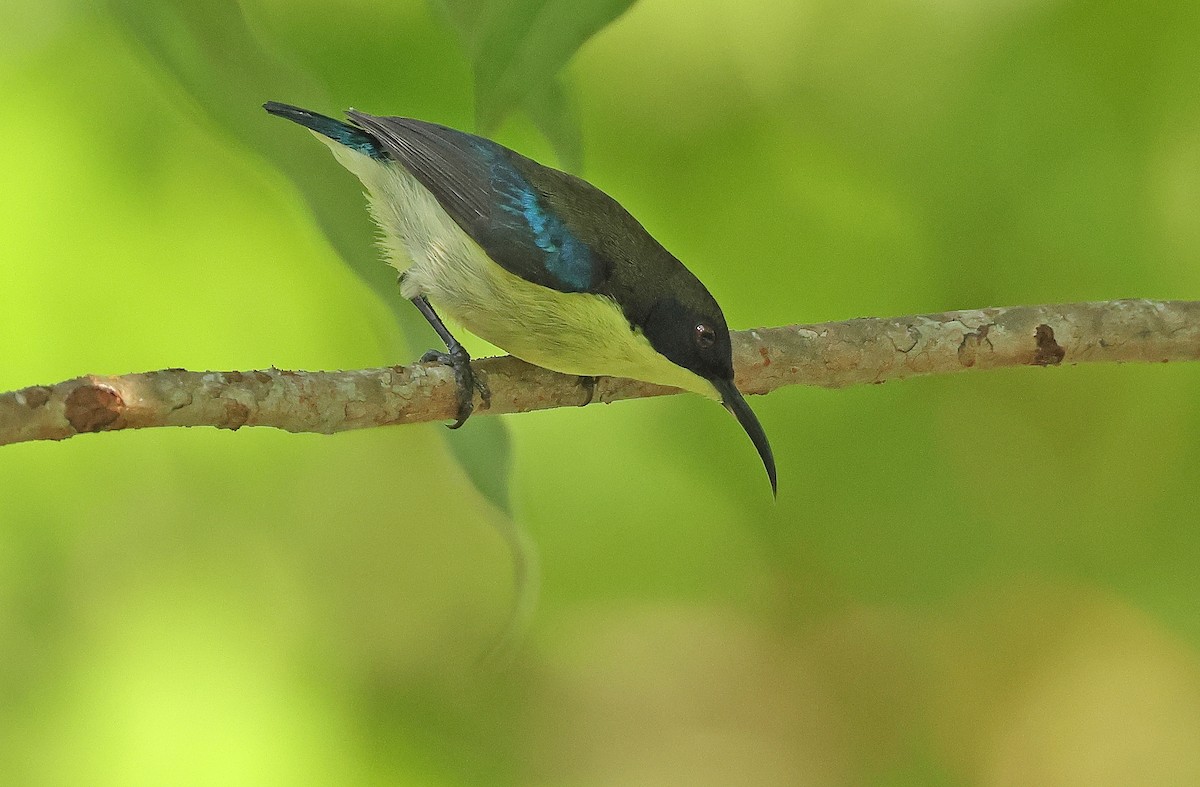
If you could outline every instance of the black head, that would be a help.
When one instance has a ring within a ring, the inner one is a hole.
[[[671,296],[655,302],[651,307],[642,326],[643,333],[655,349],[675,364],[689,370],[707,380],[733,378],[731,346],[729,332],[721,311],[714,301],[708,309],[705,304],[690,308]]]
[[[760,423],[734,384],[731,341],[728,328],[720,309],[709,295],[691,307],[672,297],[660,299],[651,306],[642,327],[644,335],[655,349],[669,360],[711,382],[721,397],[723,405],[738,419],[760,455],[769,478],[774,493],[777,488],[776,470],[771,447]]]

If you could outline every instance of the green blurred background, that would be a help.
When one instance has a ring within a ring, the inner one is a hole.
[[[198,429],[116,433],[0,448],[0,772],[18,784],[1200,784],[1200,412],[1195,365],[1018,369],[837,391],[791,388],[753,401],[779,457],[780,497],[773,505],[750,444],[724,411],[694,396],[522,415],[449,433],[437,424],[331,436]],[[1200,4],[1178,2],[643,0],[585,44],[563,74],[582,134],[583,174],[618,198],[708,284],[737,328],[990,306],[1135,297],[1195,299],[1200,286]],[[406,362],[435,342],[416,322],[399,331],[382,264],[353,250],[368,230],[357,185],[312,138],[258,109],[265,99],[415,116],[470,129],[475,113],[470,43],[421,0],[6,1],[0,12],[0,391],[93,373],[156,369],[353,368]],[[515,602],[508,542],[519,527],[539,546],[542,598],[508,668],[480,667]],[[550,162],[555,149],[519,111],[494,136]]]

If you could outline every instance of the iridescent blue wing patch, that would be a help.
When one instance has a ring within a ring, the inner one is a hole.
[[[561,292],[595,292],[604,282],[606,267],[598,254],[552,208],[545,194],[538,190],[520,168],[538,165],[489,140],[439,125],[407,118],[377,117],[351,110],[347,117],[377,140],[389,156],[405,167],[433,195],[452,218],[499,265],[523,279]]]

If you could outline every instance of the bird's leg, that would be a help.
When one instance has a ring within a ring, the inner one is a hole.
[[[410,299],[446,345],[447,352],[431,350],[425,353],[420,359],[422,363],[436,361],[450,366],[454,369],[458,395],[457,420],[448,427],[454,429],[461,427],[472,413],[473,407],[474,390],[478,390],[485,402],[490,398],[490,392],[482,381],[475,378],[470,363],[470,357],[467,351],[449,331],[426,298],[422,295]]]
[[[580,386],[585,390],[587,397],[579,406],[585,406],[589,404],[593,401],[597,384],[599,379],[599,376],[591,376],[581,375],[578,377]]]

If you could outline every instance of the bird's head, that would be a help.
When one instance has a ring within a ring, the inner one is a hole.
[[[651,306],[642,326],[643,333],[654,349],[673,363],[691,372],[708,383],[722,403],[737,419],[750,438],[761,458],[774,493],[777,487],[776,472],[771,446],[759,421],[735,385],[730,333],[720,308],[705,289],[702,296],[689,299],[692,303],[686,304],[671,296],[658,300]]]

